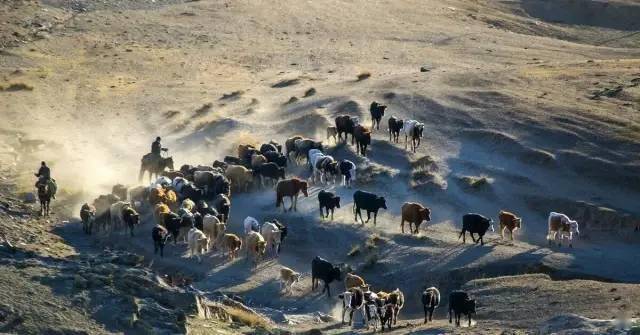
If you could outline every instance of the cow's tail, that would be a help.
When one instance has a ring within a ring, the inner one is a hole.
[[[282,198],[283,198],[281,194],[278,192],[276,192],[276,208],[279,208],[281,203],[282,203]]]

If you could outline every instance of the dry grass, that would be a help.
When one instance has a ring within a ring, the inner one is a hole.
[[[370,78],[371,77],[371,73],[369,72],[363,72],[357,75],[357,81],[362,81]]]
[[[464,187],[472,189],[477,190],[490,186],[493,181],[494,180],[486,176],[463,176],[459,178],[461,183]]]
[[[22,83],[13,83],[11,84],[5,88],[5,87],[0,86],[0,91],[5,91],[9,92],[16,91],[32,91],[33,87],[29,85]]]
[[[308,97],[315,95],[317,92],[315,88],[309,88],[306,92],[305,90],[304,96],[305,98]]]
[[[224,308],[226,312],[230,315],[233,321],[255,328],[260,328],[269,329],[270,325],[266,319],[258,315],[245,311],[241,309],[229,306],[225,306]]]
[[[203,116],[207,114],[211,111],[213,104],[211,103],[206,103],[199,108],[195,110],[194,115],[194,116],[199,117]]]
[[[180,111],[170,110],[164,113],[164,117],[167,119],[170,119],[180,114]]]
[[[244,91],[240,90],[236,90],[238,91],[234,91],[228,94],[223,94],[220,100],[234,100],[240,98],[244,93]]]

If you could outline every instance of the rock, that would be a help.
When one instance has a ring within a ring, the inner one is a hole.
[[[34,193],[30,192],[26,192],[23,196],[23,201],[26,203],[35,203],[36,201],[36,197]]]

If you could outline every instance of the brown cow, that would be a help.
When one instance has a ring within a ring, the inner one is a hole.
[[[409,222],[409,229],[412,234],[417,234],[419,230],[419,227],[423,221],[429,222],[431,219],[430,215],[431,213],[430,209],[423,206],[417,203],[407,202],[402,205],[402,210],[401,229],[404,234],[404,223],[405,221]],[[412,229],[412,224],[415,225],[415,230]]]
[[[242,246],[242,241],[237,235],[233,234],[226,234],[223,236],[224,250],[226,256],[227,251],[229,254],[229,260],[231,260],[235,259],[238,255],[238,253]]]
[[[355,125],[353,132],[353,137],[355,138],[356,146],[357,153],[366,156],[366,152],[367,146],[371,144],[371,130],[364,126],[360,125]]]
[[[357,275],[351,273],[347,273],[344,280],[346,290],[347,289],[348,290],[355,287],[358,288],[362,288],[366,286],[366,284],[363,278]]]
[[[513,213],[502,210],[499,212],[500,232],[501,238],[504,239],[504,230],[507,229],[509,230],[512,241],[513,239],[513,235],[514,231],[520,228],[522,223],[522,219],[518,217]]]
[[[288,161],[289,159],[290,161],[290,154],[295,151],[295,141],[303,138],[303,136],[297,135],[287,139],[285,142],[285,155]]]
[[[276,205],[277,209],[281,204],[286,213],[287,209],[284,205],[283,197],[290,197],[292,202],[291,206],[288,210],[292,210],[297,211],[297,201],[298,195],[301,191],[305,197],[308,197],[308,183],[304,181],[297,178],[292,178],[279,181],[276,186],[276,192],[277,198]]]

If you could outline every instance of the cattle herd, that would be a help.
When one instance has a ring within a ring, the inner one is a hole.
[[[127,187],[115,185],[111,194],[101,195],[90,204],[84,203],[80,212],[84,232],[88,234],[98,231],[109,234],[117,230],[127,230],[132,237],[136,228],[142,221],[139,213],[151,215],[155,223],[151,231],[154,253],[163,257],[166,243],[171,238],[175,246],[180,242],[186,243],[189,256],[199,259],[202,254],[217,250],[230,260],[236,259],[243,248],[247,258],[254,267],[267,256],[278,257],[288,231],[285,224],[274,219],[261,223],[253,217],[246,217],[243,222],[244,237],[227,232],[232,201],[231,193],[246,192],[253,188],[266,188],[268,183],[275,189],[276,207],[288,211],[297,211],[297,200],[300,194],[307,196],[310,183],[321,185],[340,182],[341,186],[352,187],[356,179],[356,164],[346,159],[338,160],[324,152],[322,142],[300,136],[286,139],[284,145],[271,141],[258,147],[244,144],[237,146],[237,156],[227,156],[209,166],[184,165],[178,170],[172,170],[173,159],[165,172],[165,162],[159,170],[159,176],[148,186]],[[343,305],[342,321],[347,313],[351,321],[354,312],[359,310],[367,326],[392,328],[406,299],[400,289],[389,292],[376,292],[346,264],[335,264],[316,256],[311,262],[312,291],[322,282],[323,290],[330,297],[330,283],[344,280],[346,290],[339,295]],[[349,134],[357,152],[364,157],[371,142],[372,129],[378,129],[387,107],[374,101],[370,108],[372,124],[371,129],[361,125],[357,117],[342,115],[335,118],[335,126],[327,127],[327,139],[346,142]],[[373,217],[374,226],[380,209],[388,210],[385,197],[357,189],[353,195],[352,213],[363,225]],[[391,116],[388,120],[389,142],[397,143],[400,135],[405,134],[405,150],[410,143],[412,153],[416,151],[423,136],[424,124],[414,120],[404,120]],[[465,243],[468,232],[474,242],[484,245],[484,236],[488,229],[493,230],[493,220],[479,214],[469,213],[462,216],[462,228],[459,236]],[[567,239],[570,247],[573,236],[578,233],[578,223],[563,214],[551,212],[548,220],[549,228],[547,238],[549,242]],[[419,203],[407,202],[402,205],[400,227],[403,234],[406,221],[411,234],[418,234],[421,223],[431,221],[431,209]],[[449,314],[459,326],[461,314],[468,316],[470,326],[477,303],[461,290],[449,294]],[[340,197],[334,193],[323,189],[317,194],[321,218],[333,220],[335,210],[340,208]],[[427,287],[421,294],[425,323],[432,320],[433,311],[440,303],[440,293],[436,287]],[[515,230],[521,228],[522,219],[507,211],[499,211],[500,237],[507,229],[512,240]],[[281,289],[285,295],[290,293],[293,285],[301,279],[302,273],[283,266],[280,272]],[[303,164],[304,160],[311,171],[309,180],[287,175],[287,166]],[[285,197],[291,201],[288,209],[285,205]],[[365,222],[362,217],[363,209],[368,216]]]

